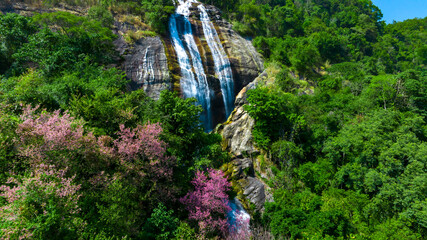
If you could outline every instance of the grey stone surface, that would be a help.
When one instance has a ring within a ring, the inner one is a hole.
[[[247,91],[256,87],[260,80],[266,76],[266,74],[264,71],[259,77],[242,89],[236,97],[235,102],[236,107],[234,111],[231,115],[226,123],[219,125],[215,131],[221,134],[223,138],[223,146],[226,146],[226,149],[236,157],[240,157],[243,155],[249,156],[255,154],[259,152],[255,147],[253,143],[253,139],[252,132],[255,121],[244,109],[244,104],[247,104]]]
[[[256,87],[260,83],[263,78],[267,77],[267,73],[263,72],[260,76],[241,90],[237,96],[235,102],[236,108],[226,123],[219,125],[214,131],[222,135],[223,139],[223,147],[233,155],[233,169],[232,177],[236,179],[242,190],[244,195],[249,201],[255,205],[258,211],[263,211],[265,201],[273,201],[273,198],[267,187],[262,180],[257,178],[254,167],[254,162],[258,165],[256,156],[260,154],[259,150],[254,146],[253,141],[252,133],[254,121],[244,109],[244,105],[247,104],[247,91]]]
[[[131,87],[133,90],[143,88],[147,95],[148,96],[154,99],[158,99],[161,91],[165,89],[171,89],[171,82],[169,74],[168,63],[163,43],[160,37],[147,37],[137,41],[132,48],[123,50],[123,46],[118,48],[124,58],[123,68],[127,75],[132,80]],[[117,46],[120,44],[116,41]]]
[[[261,180],[257,178],[254,172],[253,159],[249,158],[237,158],[232,161],[233,167],[232,179],[238,179],[237,182],[242,190],[244,197],[250,202],[255,205],[255,209],[258,211],[264,211],[264,205],[266,201],[273,201],[272,196],[267,187]]]
[[[229,58],[231,66],[233,70],[236,94],[245,86],[254,80],[264,69],[262,57],[256,50],[249,39],[245,39],[232,29],[232,25],[221,18],[221,12],[216,7],[208,5],[206,8],[211,19],[216,25],[225,50]]]

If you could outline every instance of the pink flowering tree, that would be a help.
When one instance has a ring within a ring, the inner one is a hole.
[[[69,172],[84,176],[93,174],[109,166],[108,157],[100,151],[99,141],[92,133],[84,134],[83,122],[77,120],[71,116],[66,112],[61,115],[59,110],[52,113],[44,112],[40,114],[36,114],[37,107],[26,106],[21,117],[22,123],[18,125],[16,132],[19,138],[16,142],[18,153],[21,157],[27,159],[30,166],[35,167],[41,164],[54,165],[59,168],[68,168]]]
[[[120,137],[114,141],[114,148],[111,152],[118,158],[121,166],[123,166],[126,172],[134,172],[143,177],[147,176],[155,181],[162,178],[169,179],[172,177],[172,168],[174,164],[174,159],[166,155],[166,149],[167,145],[164,141],[160,140],[160,136],[163,131],[159,123],[155,123],[153,124],[149,123],[143,126],[138,125],[135,129],[125,128],[123,124],[120,127],[120,131],[116,134]]]
[[[67,170],[57,170],[56,167],[40,164],[29,177],[10,177],[5,185],[0,186],[0,196],[6,200],[6,204],[0,207],[0,219],[1,233],[0,237],[3,239],[49,239],[53,237],[59,238],[68,234],[76,234],[83,230],[85,224],[83,220],[78,217],[80,209],[78,203],[80,196],[80,186],[73,183],[74,177],[69,178],[65,177]]]
[[[211,233],[216,233],[220,232],[225,238],[227,235],[230,227],[227,221],[227,214],[231,209],[230,207],[227,193],[230,189],[230,184],[224,176],[223,172],[220,170],[208,169],[207,175],[202,171],[196,172],[196,176],[191,182],[195,189],[187,194],[182,198],[180,200],[189,212],[189,219],[197,221],[200,233],[203,237]]]
[[[111,143],[109,148],[108,144],[102,144],[101,151],[110,155],[118,164],[123,177],[133,182],[143,188],[145,192],[156,193],[157,197],[168,199],[172,198],[172,192],[169,186],[172,180],[173,168],[175,165],[175,159],[166,154],[167,144],[159,138],[163,131],[159,123],[148,123],[143,126],[139,125],[135,128],[127,128],[123,125],[120,126],[120,130],[117,134],[118,138]]]
[[[96,209],[93,218],[103,222],[109,230],[117,226],[128,232],[136,231],[133,224],[137,222],[143,222],[147,213],[161,201],[165,203],[169,201],[175,201],[173,197],[175,192],[172,178],[175,159],[166,154],[167,144],[160,138],[163,130],[159,123],[148,123],[142,126],[138,125],[134,128],[127,128],[123,125],[120,126],[120,131],[116,133],[116,139],[109,136],[102,136],[96,137],[91,133],[86,133],[82,127],[83,123],[75,119],[66,112],[61,114],[58,110],[52,113],[44,112],[38,114],[37,108],[25,107],[21,117],[22,123],[18,125],[16,132],[18,137],[15,144],[20,158],[29,166],[28,172],[33,172],[42,165],[53,166],[57,169],[67,169],[65,177],[76,176],[75,181],[81,184],[83,192],[91,194],[85,194],[79,202],[84,213]]]

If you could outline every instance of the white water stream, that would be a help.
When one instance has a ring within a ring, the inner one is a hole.
[[[202,117],[203,122],[206,130],[211,131],[213,123],[211,116],[211,91],[208,84],[201,56],[194,38],[189,17],[191,13],[190,9],[193,4],[198,4],[198,8],[200,12],[200,19],[202,23],[203,31],[204,36],[211,51],[214,64],[215,73],[219,80],[225,108],[226,118],[230,115],[233,110],[234,104],[234,84],[231,67],[229,60],[213,24],[210,19],[205,7],[196,0],[178,0],[177,3],[176,13],[170,17],[169,28],[171,37],[181,71],[181,78],[180,83],[182,92],[186,98],[194,97],[204,110]],[[231,227],[238,230],[239,232],[249,228],[250,215],[247,213],[237,198],[229,203],[232,210],[228,213],[228,217]]]
[[[231,207],[231,211],[227,214],[229,224],[230,224],[231,228],[231,232],[233,236],[241,236],[237,239],[244,239],[248,238],[248,240],[251,233],[250,232],[250,216],[245,210],[240,201],[236,198],[235,198],[229,202],[229,206]]]
[[[213,126],[211,114],[211,95],[200,54],[194,39],[190,22],[188,18],[190,11],[191,4],[194,0],[187,1],[185,2],[180,0],[176,13],[170,17],[169,26],[174,48],[178,57],[178,61],[181,71],[182,77],[180,82],[183,93],[186,98],[194,97],[204,110],[201,117],[206,130],[208,131],[212,130]],[[191,61],[190,59],[185,49],[187,49],[191,57]],[[197,78],[196,81],[195,74]]]
[[[143,66],[144,72],[142,78],[145,80],[153,81],[155,80],[153,64],[153,59],[150,57],[148,55],[150,48],[149,46],[146,50],[143,61]]]
[[[219,81],[225,108],[225,114],[227,119],[233,110],[234,104],[234,83],[230,63],[213,24],[210,19],[205,7],[196,0],[178,0],[177,3],[176,13],[170,17],[169,26],[172,42],[178,58],[178,62],[181,70],[181,87],[184,97],[188,98],[193,97],[197,99],[197,103],[203,107],[204,111],[202,114],[201,119],[207,131],[212,130],[213,126],[211,103],[211,98],[213,91],[209,87],[201,56],[194,38],[189,17],[191,13],[190,9],[193,4],[198,4],[198,8],[200,12],[200,19],[202,23],[203,31],[206,41],[210,49],[214,63],[215,74]]]
[[[225,106],[226,118],[230,115],[234,107],[234,84],[231,66],[227,56],[221,43],[220,39],[214,26],[210,19],[205,7],[201,4],[197,7],[200,11],[200,17],[202,22],[203,30],[205,37],[212,54],[214,62],[215,72],[220,82],[221,89],[224,103]]]

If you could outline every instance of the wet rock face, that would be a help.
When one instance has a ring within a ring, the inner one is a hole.
[[[220,12],[215,6],[207,6],[207,10],[212,20],[216,25],[225,50],[229,58],[233,73],[235,85],[235,94],[239,93],[241,89],[251,82],[262,73],[264,69],[263,65],[264,63],[262,57],[253,46],[250,40],[245,39],[233,30],[232,29],[232,25],[228,22],[222,19]]]
[[[229,60],[233,77],[234,89],[233,95],[236,96],[244,86],[253,81],[263,70],[263,61],[261,56],[255,49],[250,41],[246,40],[232,30],[232,25],[222,19],[220,11],[216,7],[208,5],[204,5],[211,21],[215,28],[221,43]],[[201,56],[204,68],[204,71],[207,76],[209,86],[212,95],[211,100],[213,126],[226,120],[225,107],[218,77],[214,70],[215,66],[212,52],[205,35],[201,18],[201,12],[195,3],[190,9],[189,19],[192,26],[193,36]],[[172,68],[172,72],[179,75],[180,73]],[[168,61],[173,62],[176,57],[169,54],[173,58]],[[175,87],[178,84],[174,83]],[[173,50],[173,48],[166,47]]]
[[[220,10],[214,6],[210,5],[205,5],[208,14],[210,19],[215,25],[223,46],[227,54],[233,71],[233,75],[235,86],[235,94],[238,94],[242,88],[254,80],[264,69],[263,65],[264,63],[262,57],[253,46],[250,40],[245,39],[233,30],[231,24],[223,19],[222,19]],[[200,17],[196,8],[192,8],[193,13],[189,16],[193,19],[199,19]],[[201,28],[198,23],[193,28]]]
[[[159,37],[147,37],[137,41],[127,54],[123,54],[124,60],[124,70],[129,78],[132,79],[131,86],[132,91],[142,87],[148,96],[154,99],[158,99],[161,91],[165,89],[171,89],[171,83],[170,79],[167,59],[162,41]]]
[[[148,96],[154,99],[158,99],[162,90],[166,89],[171,90],[172,86],[168,66],[168,62],[163,43],[160,37],[150,37],[142,38],[130,45],[124,40],[123,33],[129,31],[135,31],[135,28],[130,24],[115,22],[115,32],[119,37],[114,43],[118,52],[122,57],[122,63],[119,67],[124,70],[127,76],[131,81],[130,86],[131,90],[136,90],[142,88]]]

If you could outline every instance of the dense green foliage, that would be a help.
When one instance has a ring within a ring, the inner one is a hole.
[[[221,8],[234,25],[235,30],[244,35],[255,38],[253,43],[262,54],[271,61],[279,63],[297,71],[300,76],[312,77],[316,69],[326,62],[335,63],[350,61],[358,61],[364,63],[364,70],[372,74],[401,72],[426,63],[426,45],[427,37],[424,29],[427,27],[425,21],[411,20],[386,26],[382,19],[382,12],[368,0],[333,0],[321,1],[283,0],[279,1],[261,0],[236,0],[227,2],[211,0],[203,1]]]
[[[0,15],[1,65],[0,86],[0,229],[0,238],[24,237],[35,239],[120,239],[124,238],[149,239],[194,238],[199,229],[197,223],[188,221],[186,209],[177,201],[191,189],[190,182],[197,170],[218,167],[228,160],[228,155],[221,150],[219,135],[205,133],[199,121],[201,107],[194,105],[194,99],[182,99],[172,92],[163,92],[157,102],[148,98],[142,90],[130,92],[125,74],[116,68],[107,67],[116,57],[112,42],[115,37],[110,28],[112,16],[102,8],[95,7],[90,10],[87,17],[76,16],[65,12],[46,13],[29,18],[13,14]],[[132,146],[144,146],[134,153]]]
[[[196,172],[210,168],[218,168],[230,158],[221,148],[221,136],[204,132],[198,119],[202,108],[194,104],[194,99],[182,99],[172,92],[162,92],[159,100],[155,101],[147,97],[142,90],[128,92],[128,80],[123,72],[111,66],[117,59],[112,43],[116,37],[110,29],[117,14],[140,16],[158,34],[167,31],[167,18],[174,11],[173,0],[144,0],[136,1],[114,0],[91,1],[69,0],[23,1],[48,7],[64,4],[88,8],[88,16],[78,16],[65,12],[45,13],[27,17],[12,14],[0,15],[0,230],[0,238],[65,239],[187,239],[202,238],[203,226],[189,216],[185,206],[178,200],[192,192],[191,182],[201,181],[203,176],[193,179]],[[414,19],[387,25],[381,20],[381,11],[368,0],[235,0],[227,1],[205,0],[221,9],[239,33],[251,38],[258,51],[265,57],[272,81],[248,92],[248,105],[244,107],[255,120],[253,138],[263,158],[272,159],[274,177],[266,179],[274,194],[274,202],[266,204],[264,214],[255,213],[252,224],[270,231],[277,239],[421,239],[427,235],[427,57],[427,19]],[[222,236],[219,232],[210,232],[209,236]]]
[[[175,8],[172,0],[17,0],[14,2],[21,2],[38,7],[38,8],[43,7],[47,8],[54,7],[62,7],[67,6],[70,8],[76,7],[80,9],[89,8],[88,13],[88,18],[98,20],[103,27],[110,27],[114,20],[112,12],[115,15],[132,15],[141,17],[151,28],[158,33],[164,34],[167,29],[167,23],[169,15],[173,13]]]
[[[426,215],[426,190],[427,174],[426,141],[427,71],[425,53],[427,18],[410,20],[386,25],[381,20],[381,11],[369,1],[243,1],[237,1],[234,8],[223,8],[230,19],[236,21],[234,27],[243,34],[254,37],[253,43],[267,59],[274,83],[249,92],[246,109],[255,120],[253,133],[256,144],[268,154],[276,165],[273,169],[276,177],[269,182],[274,190],[275,203],[268,203],[261,222],[277,237],[300,239],[420,239],[427,234]]]

